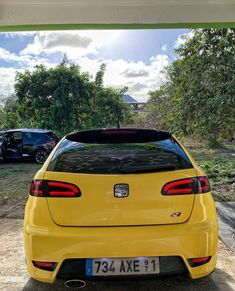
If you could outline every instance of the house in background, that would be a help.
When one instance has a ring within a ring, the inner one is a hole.
[[[125,94],[124,96],[123,94],[123,99],[125,103],[126,103],[130,106],[132,111],[135,112],[139,112],[144,111],[144,110],[146,106],[147,102],[140,102],[135,99],[129,95]]]

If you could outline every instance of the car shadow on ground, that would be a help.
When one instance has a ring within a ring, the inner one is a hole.
[[[178,291],[197,290],[216,291],[214,290],[232,291],[234,290],[229,283],[233,281],[233,278],[231,276],[219,269],[215,269],[214,273],[204,278],[193,280],[188,277],[183,276],[179,276],[163,277],[156,279],[121,280],[109,281],[110,280],[102,281],[87,281],[87,285],[81,290],[88,291],[153,291],[163,291],[174,290]],[[64,281],[58,280],[53,284],[47,284],[38,282],[30,278],[22,290],[23,291],[52,291],[69,290],[69,289],[64,286]],[[70,290],[78,290],[74,288]]]

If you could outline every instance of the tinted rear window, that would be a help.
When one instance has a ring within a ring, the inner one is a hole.
[[[26,132],[23,136],[24,143],[28,143],[43,144],[49,142],[47,141],[51,141],[55,140],[53,133],[42,133]]]
[[[55,140],[54,141],[58,142],[58,138],[53,132],[49,132],[45,135],[49,136],[50,141],[51,140]]]
[[[159,141],[133,143],[90,143],[76,142],[66,139],[62,142],[53,157],[48,167],[47,171],[94,174],[121,174],[140,173],[177,170],[182,169],[192,168],[191,162],[185,153],[173,137]]]

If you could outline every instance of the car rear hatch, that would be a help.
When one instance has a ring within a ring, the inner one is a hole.
[[[192,210],[194,199],[194,194],[182,195],[163,195],[162,188],[167,182],[195,177],[196,173],[189,159],[180,146],[170,134],[151,130],[126,129],[122,130],[100,130],[80,132],[68,135],[62,142],[50,162],[43,180],[52,181],[59,181],[75,185],[80,191],[79,197],[47,197],[48,204],[52,218],[56,224],[63,226],[115,226],[169,224],[183,223],[189,219]]]

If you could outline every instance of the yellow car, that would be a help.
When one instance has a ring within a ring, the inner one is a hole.
[[[187,274],[194,279],[209,275],[216,266],[218,231],[215,207],[206,175],[176,138],[166,132],[147,129],[99,129],[71,133],[61,140],[32,181],[30,192],[25,211],[24,230],[24,241],[27,269],[30,275],[37,280],[52,283],[58,278],[83,280],[100,277],[157,276],[167,274]]]

